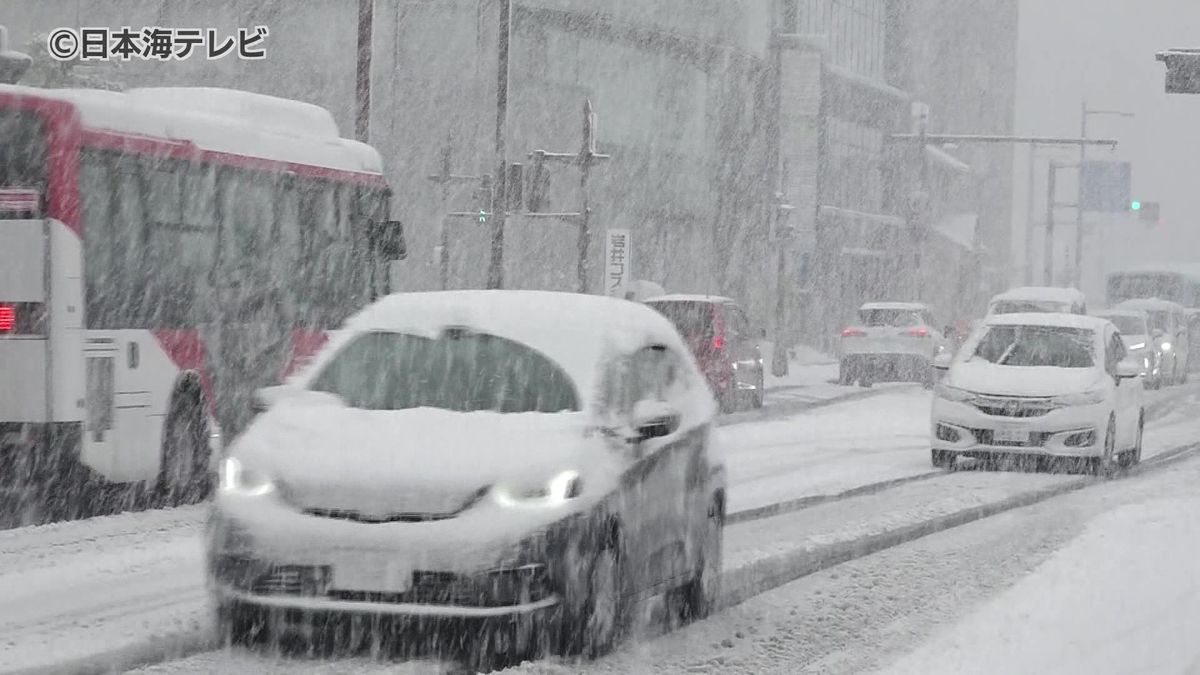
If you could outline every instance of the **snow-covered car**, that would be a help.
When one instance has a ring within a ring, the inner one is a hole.
[[[874,381],[905,381],[932,384],[934,374],[932,364],[934,357],[952,347],[943,330],[936,327],[930,308],[924,304],[904,302],[873,302],[864,304],[858,309],[856,324],[845,327],[842,332],[839,349],[839,383],[845,385],[857,383],[869,387]]]
[[[545,650],[599,654],[618,639],[627,610],[639,599],[664,592],[681,614],[705,615],[718,591],[725,500],[725,472],[710,447],[716,404],[687,347],[669,321],[643,304],[589,295],[527,291],[455,291],[388,295],[347,321],[343,331],[286,385],[259,391],[260,412],[221,463],[207,536],[208,579],[219,631],[233,641],[310,625],[316,616],[385,617],[445,642],[478,635],[485,654],[505,644],[503,659]]]
[[[1054,313],[1087,314],[1086,297],[1079,289],[1056,287],[1027,286],[1013,288],[994,296],[989,302],[987,315],[1022,313],[1038,313],[1045,312]]]
[[[1159,341],[1152,336],[1146,311],[1131,309],[1111,309],[1094,312],[1093,315],[1107,320],[1113,323],[1119,331],[1132,359],[1141,364],[1141,374],[1146,388],[1157,389],[1161,387],[1164,379],[1161,366],[1164,354],[1159,347]]]
[[[1130,299],[1117,304],[1114,309],[1140,310],[1146,313],[1152,338],[1162,354],[1161,368],[1163,373],[1163,381],[1170,384],[1187,382],[1188,377],[1191,339],[1190,332],[1190,319],[1186,308],[1178,303],[1161,299],[1150,298],[1146,299]]]
[[[1118,462],[1129,466],[1140,461],[1144,418],[1140,365],[1127,357],[1127,350],[1116,327],[1107,320],[1090,316],[1043,313],[989,316],[953,358],[938,358],[938,368],[948,368],[945,379],[935,387],[931,424],[932,463],[936,467],[951,467],[957,457],[993,458],[1018,455],[1049,458],[1068,458],[1084,462],[1096,473],[1109,473]]]

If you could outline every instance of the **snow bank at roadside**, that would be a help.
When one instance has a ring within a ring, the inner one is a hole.
[[[1122,508],[1093,520],[1083,534],[1017,584],[954,626],[949,627],[883,672],[891,674],[974,673],[1182,673],[1200,673],[1200,648],[1194,640],[1195,627],[1200,625],[1200,569],[1195,560],[1200,548],[1200,498],[1173,498]]]

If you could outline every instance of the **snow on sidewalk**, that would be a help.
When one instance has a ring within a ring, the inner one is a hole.
[[[1195,640],[1195,628],[1200,625],[1200,569],[1195,558],[1200,549],[1200,498],[1177,497],[1122,507],[1092,520],[1084,533],[1018,583],[955,626],[944,630],[887,670],[888,674],[981,673],[1010,673],[1069,674],[1200,673],[1200,645]]]

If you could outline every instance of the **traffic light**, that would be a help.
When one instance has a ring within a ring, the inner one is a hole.
[[[1156,53],[1156,60],[1165,63],[1167,70],[1165,84],[1165,93],[1200,94],[1200,49],[1174,49]]]
[[[1138,200],[1132,200],[1130,203],[1130,211],[1137,215],[1139,221],[1152,225],[1161,223],[1160,218],[1160,206],[1158,202],[1153,202]]]

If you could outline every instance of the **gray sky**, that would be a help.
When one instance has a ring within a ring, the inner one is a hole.
[[[1089,120],[1089,135],[1115,137],[1121,142],[1115,153],[1102,149],[1088,151],[1091,158],[1110,157],[1132,161],[1135,198],[1161,202],[1164,225],[1150,230],[1139,224],[1110,224],[1106,229],[1104,251],[1085,244],[1085,255],[1108,266],[1164,260],[1200,260],[1200,96],[1166,95],[1163,90],[1165,67],[1154,60],[1154,52],[1173,47],[1200,47],[1200,0],[1021,0],[1016,125],[1017,134],[1079,136],[1081,99],[1086,97],[1090,108],[1119,109],[1135,113],[1136,119],[1092,116]],[[1018,260],[1022,258],[1022,231],[1026,216],[1027,152],[1023,147],[1016,151],[1015,219],[1014,236]],[[1045,159],[1038,159],[1035,174],[1036,265],[1041,269],[1041,225],[1045,219]],[[1073,211],[1061,209],[1056,240],[1074,241]],[[1062,172],[1058,197],[1059,202],[1074,202],[1075,180]],[[1093,269],[1084,283],[1094,287],[1099,270]],[[1059,156],[1071,162],[1074,153],[1062,151]]]

